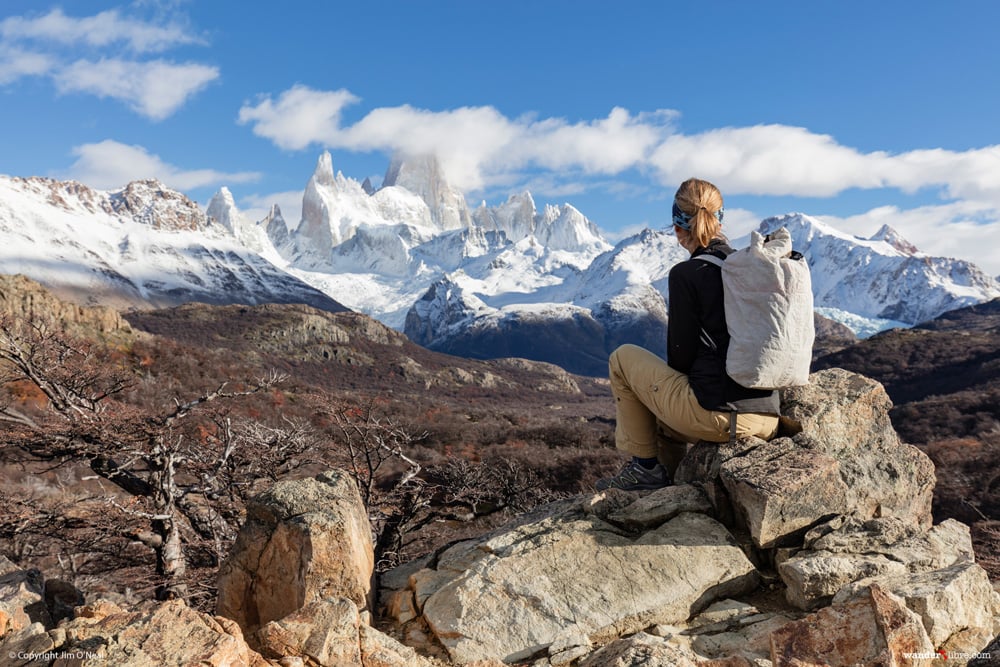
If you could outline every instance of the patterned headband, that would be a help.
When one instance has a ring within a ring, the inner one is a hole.
[[[689,232],[691,228],[691,221],[695,215],[688,215],[681,210],[675,202],[672,208],[672,216],[673,224]],[[721,208],[714,214],[717,218],[720,224],[722,223],[724,214],[724,207]]]

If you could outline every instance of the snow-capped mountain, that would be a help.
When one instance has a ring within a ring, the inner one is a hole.
[[[0,178],[0,273],[23,274],[80,303],[111,305],[119,308],[175,305],[191,301],[214,303],[306,303],[330,311],[346,309],[335,300],[268,262],[250,245],[252,228],[232,213],[236,208],[230,204],[222,221],[206,215],[195,202],[155,181],[133,182],[121,190],[110,192],[98,191],[81,184],[42,178]],[[212,211],[221,212],[222,204],[216,201]]]
[[[666,278],[670,267],[688,256],[667,233],[647,230],[596,256],[585,268],[566,266],[562,272],[535,272],[550,252],[530,236],[499,253],[485,268],[471,265],[436,282],[408,312],[403,330],[411,339],[426,346],[464,356],[484,357],[497,347],[517,356],[541,357],[581,374],[605,374],[609,352],[622,343],[632,342],[664,354],[666,335]]]
[[[843,233],[816,219],[800,213],[764,219],[758,231],[765,234],[783,225],[791,234],[794,247],[805,255],[810,265],[816,307],[843,311],[865,318],[893,321],[907,326],[933,319],[944,312],[986,301],[1000,296],[1000,283],[968,261],[950,258],[932,257],[922,253],[887,224],[867,240]]]
[[[463,196],[448,184],[436,160],[423,157],[393,159],[378,190],[334,171],[329,153],[322,154],[304,193],[302,221],[293,231],[280,224],[267,229],[275,250],[284,256],[289,271],[327,294],[338,294],[345,304],[402,330],[409,310],[435,282],[445,277],[462,285],[463,289],[483,294],[491,308],[498,308],[504,299],[530,299],[539,289],[562,283],[567,276],[586,268],[596,256],[610,248],[595,225],[571,205],[546,206],[539,212],[530,193],[517,194],[495,209],[484,204],[470,214]]]
[[[608,352],[628,341],[662,352],[665,341],[667,277],[671,266],[688,258],[670,233],[648,229],[611,246],[592,222],[570,204],[538,206],[529,192],[518,193],[493,208],[485,203],[470,211],[462,194],[449,185],[435,158],[394,158],[379,188],[335,172],[330,155],[323,152],[305,188],[301,220],[290,226],[275,205],[262,221],[247,220],[225,187],[213,197],[204,214],[189,199],[152,181],[134,183],[117,192],[100,192],[76,183],[0,177],[0,272],[23,273],[48,285],[71,289],[78,300],[123,305],[165,305],[194,299],[213,303],[299,301],[332,309],[342,304],[377,318],[428,347],[473,357],[520,356],[554,362],[579,373],[604,374]],[[888,226],[867,240],[847,235],[810,216],[793,214],[761,222],[762,233],[785,225],[811,264],[817,311],[865,335],[890,326],[909,326],[951,309],[1000,297],[1000,284],[967,261],[926,256]]]

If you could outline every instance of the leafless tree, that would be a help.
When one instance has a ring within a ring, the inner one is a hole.
[[[427,434],[416,434],[396,424],[390,419],[377,413],[375,402],[371,401],[364,407],[341,407],[330,412],[344,450],[346,468],[356,482],[371,521],[377,570],[386,569],[398,563],[405,535],[433,520],[433,515],[428,510],[433,492],[420,476],[422,466],[408,454],[414,444],[423,439]]]
[[[468,522],[487,515],[517,513],[559,496],[547,489],[536,474],[520,463],[500,457],[491,457],[477,463],[458,457],[424,469],[411,454],[414,446],[427,436],[400,425],[378,411],[374,401],[365,407],[342,408],[333,412],[332,416],[347,457],[345,466],[356,480],[372,524],[377,570],[387,569],[404,560],[407,545],[421,529],[448,521]]]
[[[109,494],[107,501],[109,512],[145,521],[151,528],[136,535],[156,553],[156,571],[161,583],[157,597],[166,598],[187,595],[187,556],[184,545],[198,538],[214,538],[217,552],[232,535],[232,521],[227,523],[211,501],[233,491],[227,484],[237,479],[244,485],[251,471],[233,472],[236,459],[252,460],[271,444],[279,443],[276,457],[308,446],[308,440],[298,425],[268,430],[225,422],[222,431],[205,430],[211,404],[232,402],[268,390],[286,379],[275,372],[232,389],[226,381],[212,389],[152,411],[140,409],[121,400],[123,393],[139,380],[111,349],[88,341],[73,339],[44,320],[0,316],[0,385],[8,389],[0,404],[0,420],[9,426],[5,446],[16,446],[42,460],[85,460],[96,474],[131,494],[142,502],[123,504]],[[29,388],[38,398],[35,404],[15,397],[10,387]],[[253,454],[240,452],[252,448]]]

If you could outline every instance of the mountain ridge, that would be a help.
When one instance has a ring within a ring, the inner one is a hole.
[[[30,276],[58,294],[84,305],[108,305],[119,309],[171,305],[192,301],[211,303],[305,303],[334,312],[347,307],[282,270],[236,239],[229,229],[201,211],[193,201],[153,180],[134,182],[117,191],[99,191],[78,183],[39,178],[21,179],[0,176],[0,272]]]
[[[133,307],[163,307],[191,301],[218,303],[302,302],[333,311],[349,308],[366,313],[425,346],[481,359],[516,352],[541,361],[563,360],[565,348],[578,348],[586,360],[569,370],[602,376],[605,370],[602,358],[624,341],[660,348],[666,327],[667,276],[672,265],[688,258],[668,231],[646,229],[612,245],[603,238],[598,227],[571,204],[538,206],[530,192],[515,193],[497,207],[468,208],[463,195],[447,183],[435,159],[425,156],[394,157],[379,188],[335,172],[330,153],[323,152],[305,188],[301,221],[290,225],[275,205],[263,220],[248,221],[226,187],[219,190],[202,214],[195,203],[153,181],[140,181],[113,192],[99,192],[79,183],[0,177],[0,241],[0,271],[27,274],[84,302]],[[894,326],[911,326],[943,312],[1000,297],[1000,283],[966,261],[923,254],[887,224],[868,240],[848,235],[811,216],[799,213],[765,219],[758,228],[765,233],[777,225],[789,226],[795,245],[811,263],[818,312],[865,335]]]

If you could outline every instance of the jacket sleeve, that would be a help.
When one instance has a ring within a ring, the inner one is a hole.
[[[690,373],[699,346],[699,332],[697,295],[693,283],[685,276],[682,264],[674,267],[669,273],[668,284],[669,305],[668,310],[668,346],[667,359],[668,365],[676,370],[686,374]]]

